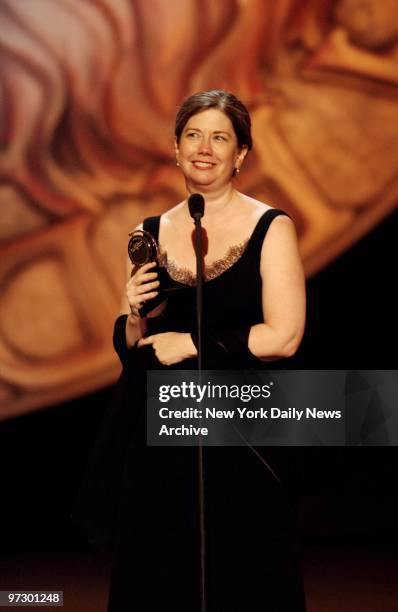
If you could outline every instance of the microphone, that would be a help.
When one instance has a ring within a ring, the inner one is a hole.
[[[198,379],[201,383],[201,375],[203,362],[202,358],[203,348],[203,259],[201,219],[204,214],[205,201],[201,194],[195,193],[188,198],[188,204],[190,215],[194,220],[195,230],[196,276],[196,312],[197,340],[198,364]],[[206,567],[205,512],[205,490],[204,467],[202,441],[200,437],[198,451],[198,485],[199,507],[199,520],[201,573],[200,577],[201,597],[201,612],[206,612],[207,608],[206,597],[206,581],[205,577]]]
[[[198,340],[197,344],[198,356],[198,370],[202,371],[202,318],[203,300],[202,296],[203,290],[203,256],[201,219],[204,214],[205,201],[203,196],[198,193],[193,193],[188,199],[188,205],[190,216],[194,219],[195,231],[194,229],[195,237],[196,271],[196,302],[197,330]]]
[[[191,217],[197,221],[204,215],[204,211],[205,201],[202,195],[198,193],[194,193],[189,197],[188,202],[189,211]]]

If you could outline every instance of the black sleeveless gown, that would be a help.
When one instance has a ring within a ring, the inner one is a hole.
[[[146,376],[147,369],[163,369],[150,346],[128,351],[112,404],[106,416],[92,456],[72,518],[87,534],[90,541],[99,548],[112,547],[113,557],[108,612],[160,611],[165,612],[199,612],[201,598],[198,475],[198,449],[194,447],[148,447],[145,442]],[[208,447],[203,449],[205,505],[206,579],[207,612],[305,612],[305,604],[294,524],[294,513],[283,484],[269,468],[269,457],[267,448],[233,447]],[[282,212],[271,208],[260,218],[241,257],[217,277],[204,283],[204,322],[209,335],[216,339],[206,352],[204,366],[209,369],[264,369],[265,364],[252,355],[245,344],[250,326],[263,321],[261,293],[260,258],[262,244],[269,225]],[[192,332],[195,326],[195,289],[191,288],[169,299],[165,312],[159,317],[148,319],[148,335],[165,331]],[[157,240],[160,217],[153,217],[144,221],[144,226]],[[193,358],[180,363],[169,369],[195,369],[198,363]],[[229,349],[227,353],[218,350],[220,336]],[[269,368],[281,369],[281,362],[270,362]]]

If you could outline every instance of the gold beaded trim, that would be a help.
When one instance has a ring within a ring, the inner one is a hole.
[[[204,279],[207,281],[214,279],[223,273],[234,264],[236,263],[246,249],[249,239],[248,239],[238,245],[235,245],[230,247],[226,255],[222,258],[215,261],[211,264],[205,267]],[[181,268],[172,260],[168,260],[166,251],[160,250],[159,255],[159,265],[167,268],[169,276],[175,281],[185,285],[194,286],[196,283],[196,276],[189,268]]]

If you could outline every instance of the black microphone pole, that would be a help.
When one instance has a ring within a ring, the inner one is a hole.
[[[203,310],[203,269],[202,234],[201,219],[204,214],[204,208],[205,202],[202,195],[197,193],[191,195],[188,200],[188,204],[190,215],[194,219],[195,229],[196,276],[196,304],[197,326],[197,337],[198,365],[199,381],[201,380],[203,348],[202,316]],[[207,608],[206,593],[206,552],[205,529],[205,502],[203,449],[201,440],[200,438],[198,450],[198,483],[199,505],[200,554],[201,576],[201,612],[206,612]]]
[[[202,323],[203,303],[203,256],[201,219],[204,214],[204,206],[205,204],[203,196],[195,193],[190,196],[188,200],[189,211],[191,216],[194,220],[195,228],[195,242],[196,264],[196,313],[197,317],[198,351],[198,367],[199,373],[202,369],[203,339]]]

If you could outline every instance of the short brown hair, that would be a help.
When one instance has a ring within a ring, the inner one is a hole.
[[[177,112],[175,124],[175,135],[177,142],[179,142],[182,132],[186,124],[191,117],[201,112],[212,108],[216,108],[226,114],[231,121],[238,143],[239,149],[246,145],[249,151],[252,147],[251,124],[250,116],[247,109],[243,103],[231,93],[221,90],[209,90],[195,93],[185,100]]]

